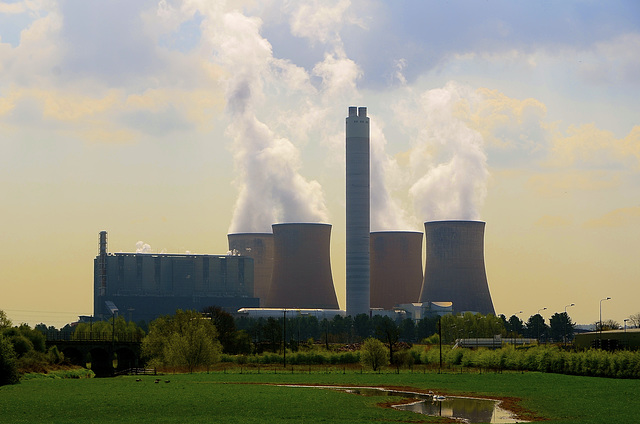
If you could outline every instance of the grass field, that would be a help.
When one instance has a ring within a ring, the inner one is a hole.
[[[155,376],[134,377],[128,376],[104,379],[29,379],[17,385],[0,387],[0,423],[116,423],[128,422],[183,423],[221,422],[226,423],[288,422],[321,423],[351,423],[444,422],[439,419],[376,406],[389,399],[385,397],[365,397],[322,389],[280,387],[258,383],[283,383],[375,386],[403,386],[449,394],[471,394],[520,398],[519,405],[551,423],[635,423],[640,421],[640,383],[636,380],[622,380],[537,373],[467,373],[461,374],[413,373],[406,371],[400,374],[357,373],[335,369],[331,372],[285,373],[281,368],[276,375],[272,367],[259,373],[224,372],[163,375],[161,383],[154,383]]]

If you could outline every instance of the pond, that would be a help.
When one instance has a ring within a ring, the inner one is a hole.
[[[500,407],[500,400],[467,397],[447,396],[441,396],[432,393],[428,394],[394,390],[378,387],[347,387],[325,386],[290,386],[294,387],[310,387],[337,390],[368,396],[391,396],[406,399],[418,399],[410,403],[404,403],[400,401],[391,407],[401,410],[409,411],[431,416],[438,416],[452,418],[468,423],[522,423],[527,421],[517,419],[510,411]]]

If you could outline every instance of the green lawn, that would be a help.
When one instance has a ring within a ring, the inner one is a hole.
[[[390,386],[406,386],[452,394],[457,393],[517,397],[521,399],[520,405],[553,423],[634,423],[640,420],[640,401],[637,395],[640,384],[637,380],[621,380],[536,373],[470,374],[403,373],[399,374],[346,373],[335,371],[331,373],[294,374],[279,372],[274,375],[273,368],[262,370],[261,374],[214,373],[163,375],[161,383],[154,383],[155,377],[143,375],[138,383],[135,376],[104,379],[31,379],[18,385],[0,387],[0,423],[120,423],[124,422],[181,423],[215,422],[234,423],[277,422],[331,423],[442,422],[438,419],[376,406],[380,402],[389,400],[383,397],[366,397],[320,389],[291,388],[249,383],[285,383]]]

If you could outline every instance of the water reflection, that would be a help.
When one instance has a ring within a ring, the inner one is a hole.
[[[459,419],[469,423],[511,423],[526,422],[517,419],[508,411],[500,407],[497,400],[462,397],[444,397],[434,394],[427,395],[418,393],[398,391],[381,388],[341,388],[340,390],[363,395],[376,396],[384,395],[418,399],[421,400],[408,404],[396,405],[392,407],[401,410],[409,411],[431,416],[438,416]]]
[[[499,402],[485,399],[461,398],[449,397],[443,400],[436,400],[426,399],[414,403],[394,406],[394,408],[432,416],[437,416],[462,419],[470,423],[512,423],[523,422],[516,419],[507,411],[499,407]]]

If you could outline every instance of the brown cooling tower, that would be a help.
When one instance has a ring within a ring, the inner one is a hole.
[[[260,306],[265,307],[269,290],[273,266],[274,249],[273,234],[269,233],[237,233],[228,235],[229,251],[235,250],[241,255],[251,257],[254,261],[254,297],[260,298]]]
[[[274,263],[270,289],[265,306],[275,308],[307,308],[338,309],[338,303],[333,283],[330,260],[330,245],[331,225],[314,223],[286,223],[272,225],[274,241]]]
[[[485,223],[478,221],[434,221],[425,223],[426,245],[426,258],[424,280],[419,302],[453,301],[453,312],[463,312],[467,311],[478,312],[482,314],[495,313],[487,281],[484,259],[484,233]]]
[[[371,232],[370,237],[370,303],[372,308],[392,309],[397,304],[418,302],[423,279],[422,266],[422,233],[416,232],[394,231],[385,231],[383,232]]]

